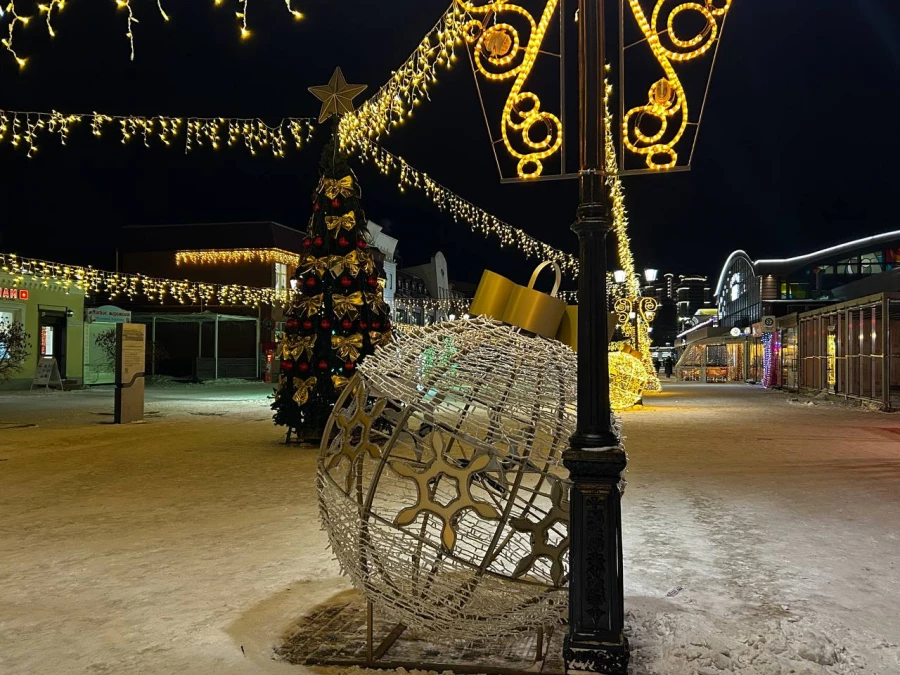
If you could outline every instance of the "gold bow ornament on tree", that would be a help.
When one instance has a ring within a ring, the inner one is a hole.
[[[325,220],[326,226],[328,231],[333,231],[334,238],[337,239],[342,229],[349,231],[352,230],[355,225],[355,215],[352,211],[347,214],[340,216],[326,216]]]
[[[317,377],[311,377],[304,380],[300,378],[295,378],[294,381],[295,392],[293,396],[294,402],[301,406],[306,404],[308,402],[310,394],[317,384]]]
[[[350,378],[335,374],[331,376],[333,385],[335,389],[339,389],[345,386],[350,382]]]
[[[357,318],[359,313],[357,307],[364,305],[361,291],[356,291],[347,295],[335,294],[332,296],[333,306],[333,310],[336,316],[340,318],[347,316],[352,320]]]
[[[370,340],[371,344],[376,347],[379,346],[388,346],[393,340],[392,332],[388,330],[383,332],[373,331],[369,331]]]
[[[348,175],[340,179],[322,177],[317,188],[317,192],[324,191],[326,196],[330,199],[334,199],[339,195],[343,197],[348,197],[352,195],[353,182],[352,177]]]
[[[312,316],[318,313],[322,308],[324,301],[324,294],[317,294],[319,295],[306,296],[302,297],[295,302],[296,309],[302,313],[304,313],[308,316]]]
[[[359,357],[361,349],[363,345],[363,338],[362,334],[357,333],[346,337],[338,335],[332,335],[332,347],[342,359],[347,359],[351,361],[356,361]]]
[[[347,269],[353,277],[357,276],[361,267],[370,273],[374,270],[374,263],[370,255],[355,250],[343,256],[339,255],[330,256],[328,260],[328,265],[332,274],[336,279]]]
[[[371,311],[376,314],[387,314],[390,308],[384,300],[383,297],[383,289],[372,292],[364,292],[365,300]]]
[[[300,262],[299,266],[301,270],[301,273],[306,274],[310,272],[317,274],[320,278],[324,276],[324,272],[328,267],[328,260],[325,258],[321,258],[311,255],[306,255]]]
[[[282,359],[289,358],[295,359],[301,356],[305,351],[307,359],[311,358],[314,346],[317,339],[317,335],[311,335],[307,336],[301,336],[291,340],[286,335],[279,345],[277,356]]]

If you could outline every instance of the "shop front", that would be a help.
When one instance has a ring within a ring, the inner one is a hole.
[[[0,385],[6,389],[26,389],[31,386],[39,361],[43,358],[55,360],[62,380],[78,386],[83,382],[83,319],[84,293],[75,287],[39,281],[30,277],[16,277],[0,272],[0,323],[21,323],[29,337],[28,356],[22,368],[15,373],[10,381]]]
[[[750,332],[709,325],[678,336],[684,340],[681,356],[676,367],[676,377],[680,382],[725,383],[744,382],[754,379],[754,375],[758,375],[761,380],[763,369],[763,351],[759,341]]]
[[[85,311],[84,334],[84,385],[114,384],[115,377],[116,324],[131,322],[131,312],[112,305],[89,308]]]

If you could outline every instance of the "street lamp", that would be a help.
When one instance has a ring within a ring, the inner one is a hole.
[[[647,282],[651,284],[657,280],[658,276],[658,269],[648,268],[644,270],[644,275]]]
[[[619,269],[614,271],[613,274],[614,282],[617,284],[624,284],[626,281],[627,275],[624,270]]]
[[[572,228],[579,240],[579,300],[576,428],[562,459],[572,482],[570,494],[569,609],[568,632],[563,641],[566,673],[587,672],[626,675],[629,661],[628,642],[624,634],[624,609],[620,479],[628,460],[612,425],[609,386],[607,318],[607,279],[606,238],[612,227],[610,208],[604,177],[606,136],[604,100],[605,58],[603,17],[599,0],[578,0],[579,125],[579,203]]]

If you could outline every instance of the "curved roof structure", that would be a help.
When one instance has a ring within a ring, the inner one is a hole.
[[[719,277],[714,296],[719,296],[727,270],[731,267],[735,259],[744,258],[752,267],[757,276],[765,274],[788,274],[810,263],[817,262],[823,262],[830,258],[841,258],[876,247],[880,247],[893,241],[900,241],[900,229],[872,236],[858,239],[795,257],[779,259],[761,259],[753,261],[745,251],[739,250],[732,252],[726,260]]]

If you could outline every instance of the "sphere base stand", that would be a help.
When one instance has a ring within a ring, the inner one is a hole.
[[[353,590],[342,602],[317,607],[299,621],[296,630],[276,652],[282,659],[294,664],[328,666],[356,666],[378,669],[415,669],[442,672],[449,670],[458,673],[498,675],[563,675],[562,641],[565,632],[563,627],[550,627],[495,640],[488,640],[475,637],[470,641],[458,640],[439,642],[428,634],[413,634],[405,625],[381,618],[372,603]]]

